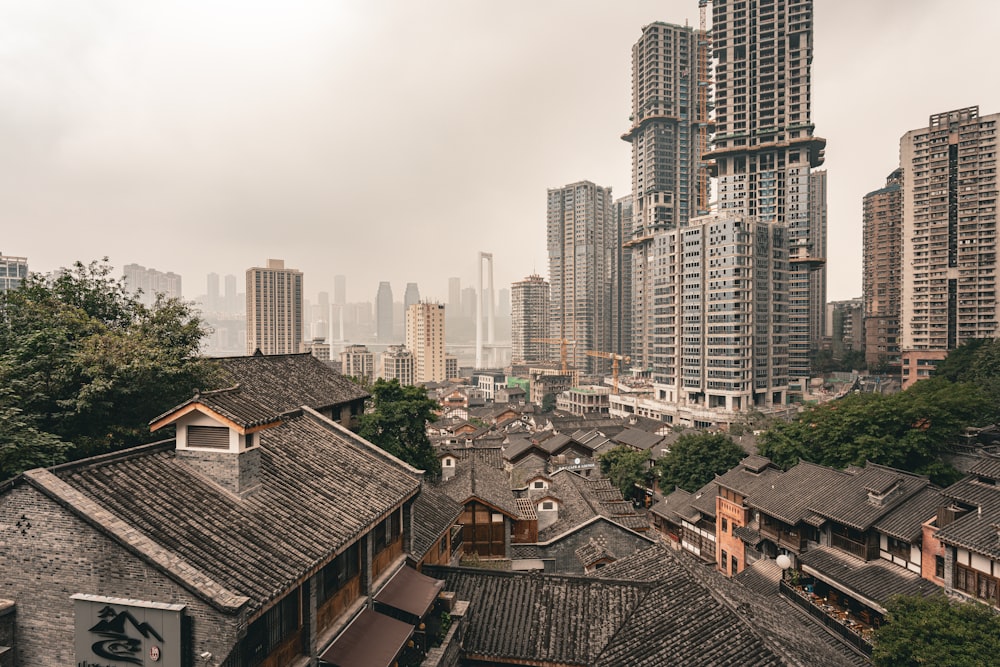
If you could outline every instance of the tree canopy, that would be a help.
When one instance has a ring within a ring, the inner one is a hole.
[[[105,260],[85,265],[79,262],[51,279],[32,273],[18,289],[0,293],[0,388],[0,412],[4,417],[0,435],[0,477],[5,478],[37,465],[47,465],[153,440],[146,425],[150,419],[191,396],[196,388],[208,385],[213,366],[197,354],[206,328],[191,306],[175,299],[158,298],[154,306],[146,306],[126,290],[123,280],[112,278],[112,268]]]
[[[647,453],[623,445],[607,451],[599,456],[601,470],[621,492],[623,497],[630,500],[643,500],[650,480],[649,458]]]
[[[415,467],[426,471],[430,477],[440,477],[440,462],[426,432],[427,423],[435,418],[434,412],[438,404],[429,398],[423,388],[415,386],[403,386],[396,379],[389,381],[378,379],[371,387],[372,409],[361,416],[359,434],[393,455]]]
[[[887,622],[876,631],[873,658],[874,665],[881,667],[901,665],[948,665],[954,667],[971,667],[986,664],[1000,654],[1000,616],[985,605],[972,602],[952,602],[941,593],[927,598],[904,596],[893,598],[887,606]]]
[[[746,452],[727,435],[715,433],[684,434],[671,446],[670,451],[659,459],[654,466],[654,475],[658,476],[660,488],[668,492],[675,486],[690,492],[694,492],[712,480],[717,474],[721,474],[731,469],[747,456]]]
[[[989,402],[979,387],[969,383],[952,383],[940,377],[918,382],[904,392],[887,396],[861,393],[849,395],[842,399],[806,409],[795,421],[775,424],[758,439],[758,451],[785,469],[795,465],[800,459],[837,468],[863,464],[867,461],[930,476],[936,483],[945,485],[957,479],[957,473],[943,458],[966,426],[989,424]]]

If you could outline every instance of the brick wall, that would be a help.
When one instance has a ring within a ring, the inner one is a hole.
[[[239,452],[214,452],[177,449],[177,457],[224,488],[236,494],[241,495],[251,491],[259,485],[261,461],[261,452],[260,447]]]
[[[80,593],[187,605],[186,613],[191,620],[193,653],[197,655],[208,651],[220,662],[234,644],[242,619],[220,613],[187,590],[26,483],[21,483],[0,496],[0,596],[16,603],[16,665],[24,667],[63,667],[74,664],[74,620],[71,594]]]

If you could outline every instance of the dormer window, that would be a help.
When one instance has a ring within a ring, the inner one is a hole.
[[[187,428],[187,446],[201,448],[219,450],[228,450],[230,445],[230,429],[223,426],[188,425]]]
[[[555,503],[552,501],[543,501],[541,504],[541,510],[555,510]]]
[[[533,490],[534,489],[544,489],[545,485],[544,481],[538,480],[540,481],[534,481],[532,485]]]
[[[452,457],[447,457],[443,459],[443,466],[446,467],[454,467],[454,463],[455,461]]]

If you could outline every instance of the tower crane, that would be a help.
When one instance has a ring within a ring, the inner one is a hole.
[[[613,389],[615,394],[618,394],[619,360],[626,363],[630,362],[630,357],[626,355],[622,355],[614,353],[601,351],[589,350],[585,352],[588,356],[613,360],[612,361]]]
[[[556,345],[560,345],[561,374],[565,375],[568,373],[567,350],[567,345],[576,345],[576,341],[563,338],[532,338],[531,342],[538,342]]]

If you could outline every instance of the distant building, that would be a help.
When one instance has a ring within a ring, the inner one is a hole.
[[[397,380],[400,384],[405,386],[414,384],[414,354],[405,347],[400,345],[388,346],[381,356],[380,371],[380,377],[386,381]]]
[[[443,304],[422,302],[411,305],[406,312],[406,347],[413,353],[414,367],[414,383],[441,382],[447,379],[445,363],[445,308]]]
[[[451,277],[448,281],[449,296],[447,305],[449,312],[453,312],[457,314],[461,312],[462,291],[460,278],[456,277]]]
[[[459,368],[459,362],[458,357],[454,355],[446,354],[445,358],[446,378],[449,380],[460,377]]]
[[[393,341],[393,303],[392,292],[390,283],[386,281],[382,281],[379,285],[376,297],[376,337],[379,342],[384,344]]]
[[[548,338],[549,298],[549,283],[536,273],[512,285],[512,314],[511,327],[512,357],[513,363],[537,362],[547,360],[550,347],[540,339]]]
[[[123,269],[126,288],[130,293],[137,293],[141,290],[138,300],[147,305],[151,305],[155,302],[157,295],[161,294],[166,297],[179,299],[183,298],[181,276],[172,272],[162,272],[152,268],[148,269],[138,264],[127,264]]]
[[[630,357],[633,355],[632,342],[634,333],[633,314],[634,303],[633,298],[633,253],[629,243],[633,237],[633,197],[629,195],[614,201],[614,228],[615,232],[612,285],[612,320],[611,324],[612,352]]]
[[[303,351],[307,352],[321,361],[330,361],[331,357],[331,348],[330,344],[325,342],[325,338],[319,337],[303,343]]]
[[[896,169],[887,177],[885,186],[863,196],[863,281],[865,353],[866,363],[871,367],[884,362],[891,368],[899,367],[899,338],[901,299],[902,252],[902,169]]]
[[[997,297],[997,192],[1000,187],[997,171],[997,125],[1000,113],[981,117],[977,106],[931,115],[928,126],[905,133],[900,142],[903,197],[903,246],[901,308],[901,345],[903,388],[929,376],[934,366],[952,350],[972,339],[997,337],[1000,303]]]
[[[342,371],[345,376],[355,377],[370,383],[375,381],[375,363],[374,354],[364,345],[349,345],[342,351],[340,356],[342,367]]]
[[[588,181],[581,181],[563,187],[549,189],[547,193],[547,239],[550,286],[550,308],[549,333],[551,337],[575,341],[568,351],[570,365],[595,373],[610,365],[604,360],[586,356],[588,350],[611,351],[611,285],[612,271],[609,260],[615,239],[613,206],[611,188],[602,187]]]
[[[834,357],[839,359],[846,351],[862,351],[864,347],[864,305],[862,297],[849,300],[828,303],[827,310],[828,333]]]
[[[264,355],[296,353],[301,352],[303,339],[303,275],[299,270],[286,269],[283,260],[267,259],[267,267],[255,267],[246,271],[247,333],[247,353],[252,354],[259,349]]]
[[[406,288],[404,294],[403,305],[404,335],[403,339],[406,340],[407,333],[405,329],[406,317],[407,312],[412,305],[419,303],[420,299],[419,289],[417,283],[411,282],[406,284]]]
[[[593,414],[600,414],[607,415],[609,410],[609,400],[612,389],[606,386],[588,385],[577,387],[573,387],[562,392],[556,397],[556,408],[578,415]]]
[[[23,280],[27,277],[28,273],[27,257],[17,257],[0,255],[0,292],[18,288]]]
[[[341,306],[346,304],[346,276],[342,275],[334,275],[334,288],[333,303]]]

